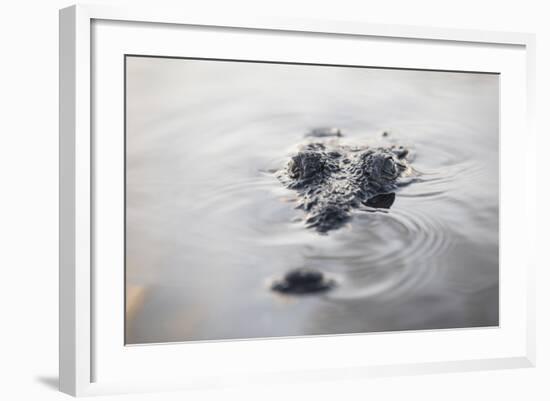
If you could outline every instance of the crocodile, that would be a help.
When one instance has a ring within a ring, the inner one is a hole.
[[[403,178],[411,176],[413,172],[410,163],[410,152],[407,148],[393,144],[382,146],[352,145],[341,143],[342,132],[338,129],[317,128],[305,135],[309,139],[300,145],[298,152],[292,155],[284,167],[274,172],[283,185],[297,193],[296,206],[307,214],[304,219],[305,225],[321,234],[340,228],[350,221],[354,210],[389,209],[393,204],[398,187],[405,184]],[[389,134],[385,132],[381,135],[386,138]]]

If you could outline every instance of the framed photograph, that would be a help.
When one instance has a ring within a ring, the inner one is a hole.
[[[534,256],[535,215],[530,188],[534,188],[535,135],[531,128],[534,76],[534,37],[529,34],[285,19],[228,20],[185,13],[75,5],[60,12],[60,389],[72,395],[205,388],[223,386],[533,366],[535,361],[534,320]]]

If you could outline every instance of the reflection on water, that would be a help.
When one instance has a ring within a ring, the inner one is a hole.
[[[126,343],[139,343],[488,326],[498,325],[498,79],[496,75],[246,63],[130,57],[127,62],[127,236],[126,240],[127,316]],[[411,184],[398,189],[390,208],[372,212],[355,211],[351,223],[324,236],[304,228],[301,211],[294,209],[294,192],[284,188],[271,171],[282,167],[309,130],[322,126],[340,127],[344,143],[405,145],[414,155],[413,167],[421,173]],[[302,296],[278,294],[269,288],[291,269],[318,269],[337,284],[327,292]]]

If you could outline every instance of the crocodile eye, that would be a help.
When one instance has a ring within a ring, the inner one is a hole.
[[[366,152],[362,155],[363,161],[363,171],[370,180],[382,182],[387,181],[392,181],[398,178],[399,176],[406,167],[394,154],[383,151],[376,151],[374,152]]]
[[[301,180],[308,180],[323,172],[324,166],[322,155],[316,152],[307,151],[309,152],[302,152],[292,157],[288,164],[288,174],[292,179]]]

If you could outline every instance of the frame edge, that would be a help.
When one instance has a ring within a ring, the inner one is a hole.
[[[90,20],[84,7],[73,5],[59,11],[59,391],[75,396],[84,394],[91,381],[91,328],[90,253],[91,245],[90,224],[91,220],[90,177]]]
[[[527,32],[524,36],[524,43],[526,51],[526,99],[527,133],[528,147],[531,151],[529,162],[529,170],[534,172],[528,179],[527,185],[531,188],[537,188],[537,134],[535,126],[536,114],[536,34]],[[526,305],[527,309],[526,358],[531,367],[536,367],[536,279],[538,263],[538,258],[533,258],[528,266],[527,277],[527,287],[528,285]],[[537,228],[536,221],[537,197],[535,194],[534,199],[534,203],[529,211],[530,215],[529,219],[530,223],[531,249],[530,255],[537,255]]]
[[[72,6],[59,11],[59,390],[72,395],[76,395],[76,360],[75,339],[76,335],[75,324],[76,313],[74,280],[75,276],[75,223],[75,151],[75,116],[76,112],[75,91],[75,75],[76,43],[75,39],[76,17],[76,7]]]

